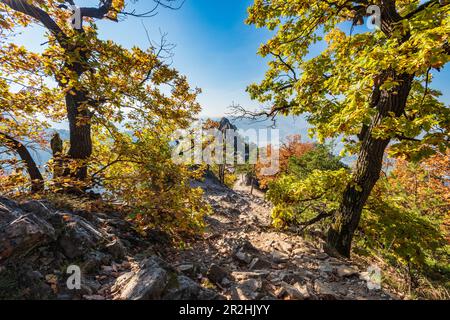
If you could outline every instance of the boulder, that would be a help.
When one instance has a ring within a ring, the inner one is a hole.
[[[115,284],[111,290],[119,292],[118,297],[122,300],[147,300],[160,299],[163,293],[169,279],[167,271],[163,268],[162,268],[160,259],[156,257],[152,257],[140,263],[139,269],[135,272],[130,272],[123,275],[117,279]]]
[[[43,219],[31,213],[26,213],[14,202],[0,197],[0,261],[24,256],[36,247],[45,245],[56,238],[55,229],[47,222]]]
[[[58,242],[64,253],[69,259],[74,259],[82,257],[87,252],[95,248],[101,243],[106,241],[106,235],[103,234],[85,219],[79,216],[61,213],[58,213],[61,218],[64,222],[60,238],[59,236]]]
[[[116,299],[125,300],[156,300],[160,299],[169,300],[199,300],[220,299],[221,297],[213,291],[204,288],[188,277],[179,274],[163,260],[156,256],[151,256],[141,262],[136,270],[126,273],[117,279],[111,290]]]

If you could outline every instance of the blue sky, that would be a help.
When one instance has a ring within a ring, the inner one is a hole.
[[[228,107],[234,102],[251,109],[257,108],[258,104],[250,100],[245,90],[246,86],[263,78],[267,65],[264,59],[256,55],[259,45],[270,38],[270,33],[263,29],[257,29],[244,23],[247,13],[247,7],[254,1],[250,0],[230,0],[222,1],[200,0],[186,0],[184,6],[178,11],[161,9],[155,17],[142,19],[130,17],[119,23],[104,21],[98,22],[100,37],[107,39],[112,39],[127,47],[135,46],[148,47],[148,42],[143,23],[149,32],[152,39],[156,41],[160,39],[160,32],[167,33],[169,42],[175,44],[173,66],[187,76],[192,86],[196,86],[204,90],[199,99],[203,109],[202,116],[217,117],[225,114]],[[436,75],[432,87],[440,90],[444,93],[443,100],[446,104],[450,104],[450,66]],[[22,35],[22,39],[28,46],[38,49],[44,41],[41,28],[36,28],[32,33],[28,32]],[[147,0],[142,0],[133,6],[138,11],[144,11],[153,5]],[[91,0],[81,0],[76,3],[82,5],[97,3]]]

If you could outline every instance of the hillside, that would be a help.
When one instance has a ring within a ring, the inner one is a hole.
[[[126,222],[120,214],[112,212],[106,213],[64,210],[46,201],[13,201],[0,197],[0,260],[3,266],[0,270],[0,298],[31,299],[82,299],[93,300],[116,299],[263,299],[291,299],[295,300],[316,299],[393,299],[389,293],[378,290],[369,290],[367,283],[369,278],[363,267],[356,266],[349,261],[334,258],[321,251],[321,242],[310,242],[298,236],[272,230],[268,221],[270,204],[258,197],[250,195],[243,191],[234,191],[220,184],[213,177],[207,177],[204,182],[194,182],[205,190],[205,197],[214,209],[214,214],[207,218],[207,232],[198,240],[190,242],[188,248],[181,250],[169,245],[169,238],[153,230],[145,236],[136,233],[130,223]],[[66,282],[68,277],[65,269],[70,264],[82,268],[81,290],[68,290]]]

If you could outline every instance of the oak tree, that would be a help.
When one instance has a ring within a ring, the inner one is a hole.
[[[384,153],[389,143],[391,153],[417,160],[448,148],[449,140],[448,132],[450,121],[449,108],[438,100],[439,92],[431,89],[432,74],[441,70],[449,60],[450,6],[446,1],[431,0],[426,2],[403,0],[348,1],[256,0],[249,10],[248,23],[274,31],[274,36],[259,48],[259,54],[270,59],[265,79],[259,83],[251,85],[248,90],[252,98],[271,105],[270,109],[257,113],[273,116],[278,114],[293,115],[305,114],[319,140],[343,135],[348,153],[358,154],[352,177],[343,192],[331,226],[328,233],[328,248],[345,256],[350,256],[352,238],[360,220],[362,210],[380,174]],[[376,5],[380,10],[380,17],[369,17],[380,21],[379,28],[354,32],[365,16],[371,15],[367,10],[370,5]],[[310,51],[314,44],[325,47],[316,55],[312,55]]]
[[[140,13],[132,9],[126,9],[135,2],[127,3],[123,0],[102,0],[90,7],[76,7],[77,3],[73,0],[0,0],[0,23],[2,28],[12,31],[17,26],[25,27],[34,24],[42,25],[47,31],[48,42],[44,54],[40,55],[40,62],[46,75],[53,78],[59,90],[63,93],[67,119],[70,129],[70,144],[67,154],[72,163],[67,167],[65,175],[80,181],[85,181],[88,176],[88,165],[92,152],[92,119],[96,111],[106,106],[108,101],[104,96],[94,92],[87,82],[96,76],[99,66],[98,56],[101,54],[96,31],[95,20],[102,19],[107,19],[118,22],[121,15],[146,17],[151,16],[155,13],[158,7],[177,8],[179,2],[175,0],[158,0],[152,1],[148,11]],[[30,74],[30,65],[16,65],[14,72],[20,72],[21,68]],[[146,70],[148,76],[141,79],[143,86],[150,78],[151,70]],[[41,108],[46,107],[43,100]]]

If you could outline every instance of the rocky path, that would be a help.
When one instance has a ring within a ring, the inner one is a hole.
[[[0,197],[0,299],[84,299],[93,300],[116,299],[128,300],[157,299],[347,299],[392,299],[388,294],[380,290],[369,290],[367,273],[364,267],[359,268],[348,261],[333,258],[322,252],[320,240],[307,241],[298,236],[275,231],[270,226],[270,205],[260,197],[250,195],[244,191],[233,191],[219,184],[213,178],[207,178],[204,183],[195,182],[204,189],[206,198],[214,209],[214,215],[207,217],[208,231],[186,250],[172,248],[163,235],[156,232],[150,233],[145,237],[135,232],[133,226],[119,213],[107,213],[76,211],[57,208],[47,201],[16,201]],[[80,286],[76,288],[69,287],[71,273],[67,266],[76,267],[79,271]]]
[[[233,191],[207,179],[204,183],[197,184],[205,189],[206,198],[216,212],[208,218],[208,230],[203,239],[193,244],[191,249],[174,253],[167,258],[179,271],[215,290],[228,299],[393,299],[390,295],[380,290],[368,290],[368,273],[348,261],[336,259],[322,252],[319,240],[314,244],[305,240],[298,236],[275,231],[270,226],[270,204],[258,196],[253,196],[243,191]]]

